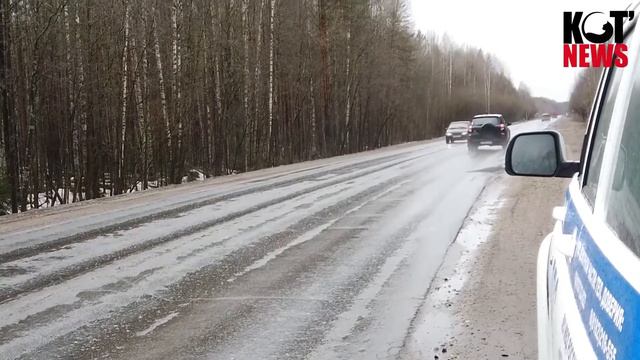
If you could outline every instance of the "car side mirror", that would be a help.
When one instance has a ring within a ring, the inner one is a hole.
[[[511,122],[506,122],[508,123],[505,125],[510,126],[513,124]]]
[[[516,135],[510,142],[506,151],[505,164],[505,169],[508,174],[514,176],[550,177],[571,178],[580,168],[580,163],[576,162],[566,161],[564,155],[564,141],[560,133],[553,131],[539,131],[535,132],[524,133]]]

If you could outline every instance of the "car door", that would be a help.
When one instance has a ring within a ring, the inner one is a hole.
[[[638,267],[633,268],[638,259],[613,229],[611,221],[621,215],[610,215],[633,207],[627,203],[609,211],[610,205],[615,204],[610,196],[615,170],[616,156],[625,157],[628,151],[619,151],[621,134],[633,96],[640,97],[640,84],[636,94],[627,90],[635,87],[633,74],[637,72],[636,65],[637,42],[628,33],[626,41],[632,44],[629,52],[632,65],[625,69],[614,68],[605,73],[592,113],[588,139],[583,150],[583,168],[581,174],[573,179],[566,195],[564,211],[560,211],[554,215],[558,220],[550,245],[548,273],[549,310],[552,357],[562,359],[630,359],[640,352],[638,335],[640,330],[636,324],[635,309],[640,297],[636,297],[637,292],[634,277]],[[617,183],[628,184],[637,184],[628,177]],[[640,223],[640,211],[629,215]],[[640,119],[639,112],[629,117],[637,123]],[[628,193],[631,186],[619,186],[615,189],[624,189]],[[622,173],[630,177],[631,170]],[[636,167],[622,165],[627,169]],[[637,105],[640,112],[640,98]]]
[[[597,195],[594,213],[601,221],[595,224],[593,244],[585,243],[586,250],[590,245],[592,250],[589,254],[602,278],[602,289],[598,305],[592,311],[593,315],[602,325],[602,337],[610,342],[616,359],[634,359],[640,357],[640,189],[640,68],[636,68],[629,87],[628,99],[624,104],[624,111],[613,115],[616,120],[609,133],[610,143],[605,149],[602,173]]]
[[[590,343],[586,324],[583,320],[581,311],[586,305],[586,284],[582,276],[577,276],[574,265],[578,262],[576,255],[576,246],[582,238],[589,236],[586,224],[594,221],[593,207],[601,172],[603,156],[615,104],[623,72],[613,68],[603,76],[599,99],[594,106],[588,137],[585,164],[581,175],[573,178],[565,197],[565,205],[563,209],[554,213],[554,217],[557,221],[550,244],[547,281],[549,297],[550,339],[552,352],[551,356],[555,359],[597,359]]]

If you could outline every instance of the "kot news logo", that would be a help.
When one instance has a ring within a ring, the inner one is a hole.
[[[623,43],[624,36],[623,31],[623,26],[625,19],[633,20],[634,11],[610,11],[608,19],[603,12],[592,12],[584,16],[584,12],[564,12],[564,67],[624,67],[628,65],[627,45]],[[590,27],[598,24],[598,20],[603,18],[607,20],[602,26],[600,33],[584,31],[588,22]],[[601,16],[592,16],[599,13]]]

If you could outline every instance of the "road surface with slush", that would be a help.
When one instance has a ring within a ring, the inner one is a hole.
[[[498,148],[485,149],[472,157],[463,142],[446,146],[444,138],[422,143],[407,144],[359,154],[314,161],[168,188],[8,216],[0,219],[0,359],[108,358],[121,359],[372,359],[400,357],[415,318],[447,250],[484,187],[503,169],[503,151]],[[534,121],[512,126],[512,134],[546,126]]]

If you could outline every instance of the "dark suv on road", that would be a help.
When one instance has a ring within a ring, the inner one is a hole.
[[[498,145],[506,147],[510,139],[510,131],[508,127],[511,123],[507,123],[501,114],[484,114],[482,115],[476,115],[470,123],[468,131],[468,147],[469,151],[476,151],[479,146],[484,145]]]

